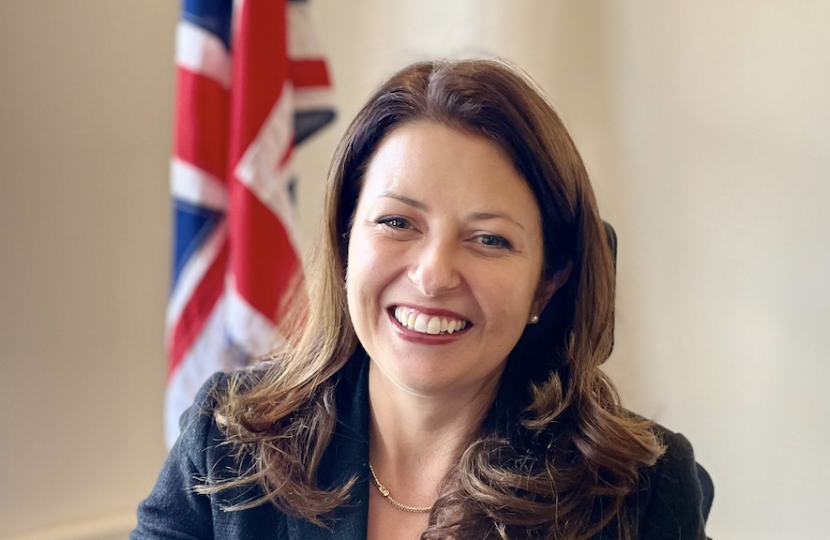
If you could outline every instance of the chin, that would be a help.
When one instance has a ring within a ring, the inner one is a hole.
[[[375,357],[371,358],[382,376],[398,388],[412,394],[427,396],[446,393],[448,389],[457,387],[460,382],[458,374],[451,374],[435,365],[436,359],[418,358],[413,355],[405,355],[400,354],[391,356],[394,360],[390,362]]]
[[[415,362],[411,362],[406,365],[397,365],[392,368],[391,373],[388,367],[383,367],[381,370],[394,385],[411,394],[426,397],[446,397],[479,390],[486,386],[490,377],[483,375],[476,378],[469,368],[464,370],[458,365],[453,365],[451,370],[446,369],[446,363],[442,366],[429,366]],[[442,363],[447,361],[442,359]]]

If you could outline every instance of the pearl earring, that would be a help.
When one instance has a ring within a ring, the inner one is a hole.
[[[529,320],[529,324],[535,324],[539,322],[539,316],[534,314],[533,316],[532,314]]]

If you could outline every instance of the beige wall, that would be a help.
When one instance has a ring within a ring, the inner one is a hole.
[[[47,526],[101,518],[91,529],[119,527],[121,517],[152,485],[164,456],[160,427],[165,370],[162,334],[167,288],[170,216],[167,180],[173,85],[172,50],[176,3],[91,0],[55,1],[2,0],[0,8],[0,352],[0,538]]]
[[[821,451],[828,446],[830,353],[830,182],[830,45],[826,35],[830,4],[804,1],[597,2],[315,0],[320,43],[330,55],[341,119],[298,153],[303,242],[307,245],[319,217],[324,175],[334,147],[347,122],[380,79],[407,62],[427,57],[499,54],[524,67],[550,95],[574,135],[593,176],[603,214],[620,234],[617,348],[608,367],[630,407],[686,434],[716,481],[717,497],[708,532],[716,538],[826,538],[830,532],[825,519],[830,468]],[[173,31],[177,14],[176,2],[96,0],[0,1],[0,366],[0,539],[40,531],[30,538],[102,538],[129,528],[136,502],[150,490],[164,456],[161,427],[164,357],[161,338],[168,275],[169,215],[167,180],[173,86]]]
[[[685,432],[695,444],[698,458],[709,467],[717,482],[717,501],[711,524],[716,538],[830,538],[830,526],[823,515],[830,506],[830,467],[825,453],[830,443],[830,363],[830,175],[830,42],[826,30],[830,17],[830,4],[823,2],[703,2],[682,10],[664,3],[637,2],[615,11],[609,53],[613,85],[608,91],[619,101],[611,127],[617,142],[620,224],[623,247],[620,281],[620,331],[625,340],[612,369],[624,386],[629,405]]]

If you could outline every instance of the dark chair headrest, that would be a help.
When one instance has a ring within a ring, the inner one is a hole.
[[[615,264],[616,266],[617,248],[617,236],[615,231],[613,227],[607,222],[603,221],[607,238],[607,240],[613,256]]]
[[[617,242],[617,236],[613,227],[607,222],[603,221],[609,247],[611,251],[614,263],[615,273],[615,279],[616,277]],[[613,350],[614,342],[614,321],[613,319],[614,315],[612,313],[612,324],[611,337],[612,341],[611,346],[611,350],[609,350],[609,357]]]

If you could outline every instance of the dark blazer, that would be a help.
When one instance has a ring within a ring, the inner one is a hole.
[[[368,452],[369,411],[367,362],[357,362],[354,357],[342,371],[336,390],[338,424],[318,471],[318,486],[325,488],[339,486],[356,474],[359,480],[351,492],[351,504],[337,509],[329,529],[286,515],[268,503],[245,511],[225,512],[221,507],[256,497],[258,490],[229,490],[210,497],[194,493],[191,488],[199,478],[225,479],[240,468],[229,455],[229,448],[220,444],[225,438],[213,419],[212,409],[215,404],[211,388],[225,388],[229,375],[215,374],[203,387],[190,410],[181,417],[182,434],[172,449],[152,492],[138,507],[138,526],[130,535],[131,540],[172,539],[278,539],[282,540],[365,539],[367,532],[369,489]],[[695,462],[691,446],[685,438],[657,426],[668,451],[656,465],[644,471],[641,488],[627,498],[627,504],[636,516],[638,538],[649,540],[705,540],[704,522],[701,512],[701,492],[695,469]],[[601,539],[618,538],[614,521],[594,538]]]

